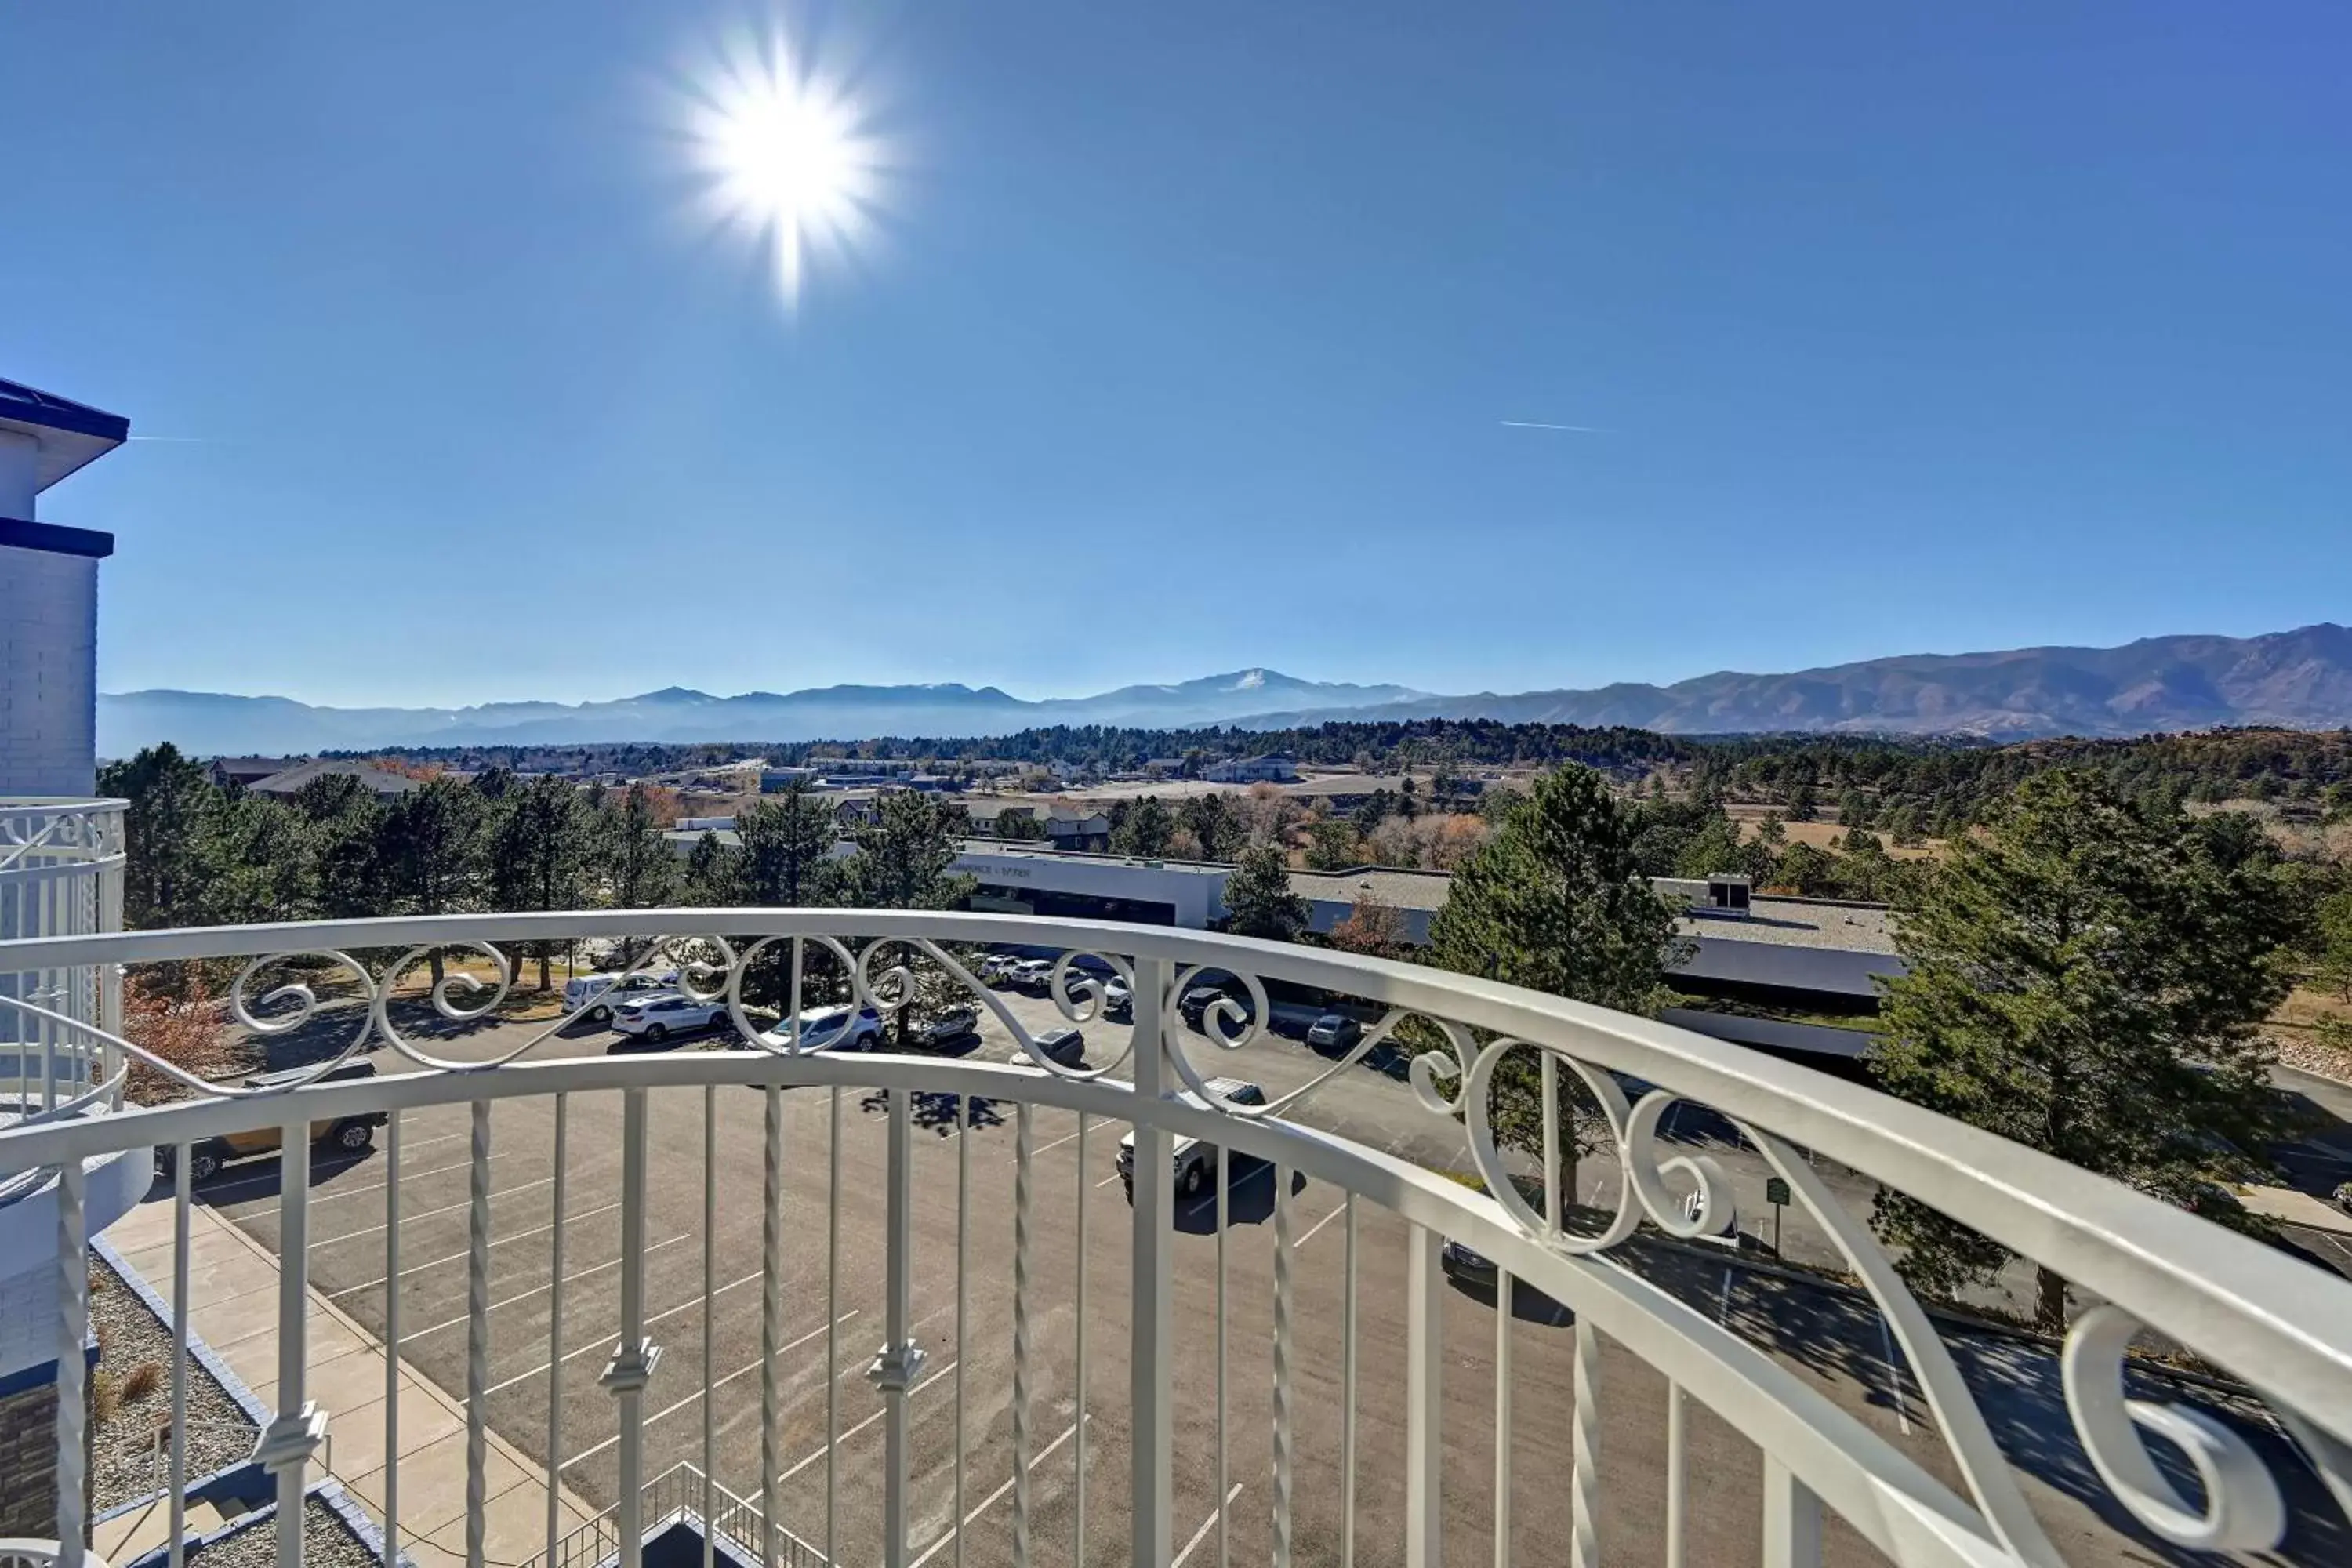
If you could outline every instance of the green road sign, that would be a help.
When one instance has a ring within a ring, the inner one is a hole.
[[[1790,1187],[1785,1178],[1775,1176],[1768,1179],[1765,1194],[1767,1203],[1775,1205],[1787,1205],[1791,1200]]]

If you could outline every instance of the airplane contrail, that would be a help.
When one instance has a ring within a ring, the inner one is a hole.
[[[1579,433],[1605,433],[1601,428],[1575,425],[1532,421],[1505,419],[1498,422],[1502,427]]]

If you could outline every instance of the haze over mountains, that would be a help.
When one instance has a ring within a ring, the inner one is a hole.
[[[2146,638],[2116,648],[2045,647],[1956,655],[1907,655],[1783,674],[1713,673],[1665,686],[1627,682],[1595,689],[1440,697],[1397,686],[1306,681],[1258,668],[1170,685],[1138,685],[1088,697],[1025,700],[990,686],[849,686],[721,698],[677,687],[604,703],[507,702],[449,710],[320,708],[280,698],[150,690],[99,698],[100,752],[120,757],[165,739],[194,753],[281,753],[411,746],[850,740],[882,735],[972,738],[1059,723],[1169,728],[1224,724],[1266,729],[1337,720],[1445,718],[1632,726],[1684,734],[1794,731],[1964,734],[2011,740],[2052,735],[2122,736],[2242,723],[2314,729],[2352,725],[2352,629],[2326,623],[2252,638],[2189,636]]]

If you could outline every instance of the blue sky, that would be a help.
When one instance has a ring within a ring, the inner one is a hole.
[[[899,163],[877,242],[810,279],[789,313],[756,258],[696,232],[676,132],[676,83],[750,9],[547,0],[364,6],[255,4],[7,6],[0,12],[0,100],[10,107],[0,269],[0,373],[124,413],[152,436],[45,496],[44,517],[119,535],[102,585],[101,685],[275,692],[328,703],[604,698],[677,683],[723,692],[851,681],[961,680],[1041,697],[1265,663],[1306,676],[1496,690],[1807,666],[1880,654],[2265,629],[2352,616],[2352,122],[2341,85],[2352,16],[2336,0],[1786,4],[937,4],[782,13],[856,88]]]

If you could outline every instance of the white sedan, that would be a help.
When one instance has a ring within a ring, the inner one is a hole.
[[[619,1032],[640,1038],[651,1045],[658,1045],[673,1036],[702,1030],[719,1024],[729,1016],[723,1001],[698,1001],[680,994],[667,994],[624,1003],[614,1008],[612,1026]]]

